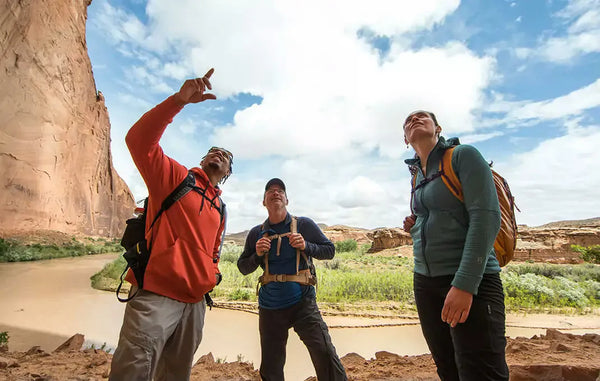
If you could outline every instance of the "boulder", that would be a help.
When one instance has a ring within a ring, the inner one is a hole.
[[[412,240],[410,235],[403,230],[399,228],[381,228],[374,231],[372,236],[373,242],[369,252],[373,253],[381,251],[385,249],[393,248],[408,245],[412,245]]]
[[[76,351],[80,351],[84,343],[85,339],[84,340],[84,335],[80,334],[75,334],[70,338],[54,350],[54,352],[63,352]]]

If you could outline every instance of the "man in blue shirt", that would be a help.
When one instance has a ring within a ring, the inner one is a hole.
[[[260,279],[261,286],[259,292],[259,329],[261,341],[261,359],[260,372],[262,380],[284,380],[283,369],[286,358],[286,346],[289,328],[293,328],[307,347],[319,381],[347,380],[344,368],[339,359],[317,305],[315,288],[316,280],[312,263],[312,257],[319,259],[333,259],[336,248],[311,219],[304,217],[292,217],[287,211],[288,202],[285,185],[281,179],[273,178],[266,183],[263,204],[268,212],[268,217],[263,224],[253,227],[246,238],[244,250],[238,260],[238,269],[245,275],[254,272],[260,265],[265,272]]]

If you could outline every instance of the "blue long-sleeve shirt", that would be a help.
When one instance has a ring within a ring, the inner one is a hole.
[[[294,282],[270,282],[259,289],[259,307],[267,309],[281,309],[289,307],[299,302],[303,297],[310,296],[315,297],[315,290],[313,286],[304,285]],[[271,225],[267,219],[263,224],[253,227],[247,236],[244,249],[237,263],[239,271],[245,275],[252,273],[260,266],[264,269],[264,256],[257,256],[256,251],[256,243],[266,232],[268,235],[289,233],[292,219],[289,212],[283,222]],[[308,217],[297,217],[297,229],[304,239],[306,244],[305,253],[308,258],[325,259],[332,259],[335,254],[335,246],[322,232],[318,226]],[[279,255],[277,255],[277,241],[273,239],[269,253],[269,273],[274,274],[296,274],[296,250],[289,243],[289,238],[283,236]],[[300,259],[299,270],[307,269],[308,265],[301,255]]]

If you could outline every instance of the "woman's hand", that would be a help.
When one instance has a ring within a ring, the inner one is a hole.
[[[415,225],[416,221],[416,217],[413,213],[413,215],[408,216],[404,219],[403,226],[403,230],[408,233],[410,233],[411,228]]]
[[[442,321],[446,322],[453,328],[459,323],[463,323],[467,320],[470,310],[472,304],[473,294],[452,286],[447,295],[445,301],[441,316]]]

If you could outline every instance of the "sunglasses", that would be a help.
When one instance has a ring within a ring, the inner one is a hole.
[[[209,149],[208,153],[219,152],[226,156],[228,159],[231,164],[233,160],[233,156],[231,152],[223,148],[222,148],[214,146]]]

